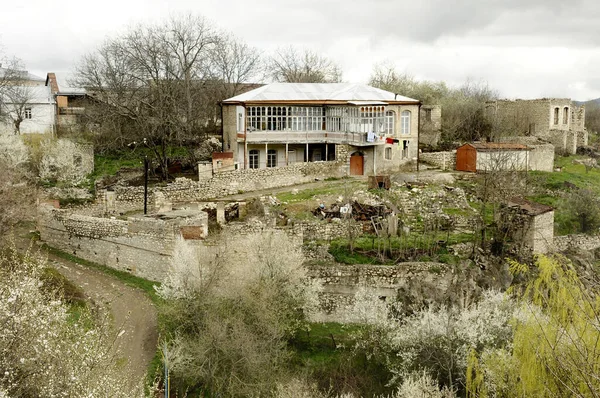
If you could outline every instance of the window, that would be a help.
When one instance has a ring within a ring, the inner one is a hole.
[[[403,140],[402,158],[406,158],[408,157],[408,153],[409,141],[407,140]]]
[[[25,108],[24,113],[24,119],[32,119],[32,108]]]
[[[395,134],[394,133],[394,128],[395,112],[393,111],[386,111],[385,122],[385,133],[391,135]]]
[[[559,121],[559,109],[558,107],[554,109],[554,125],[558,125]]]
[[[240,132],[244,131],[243,130],[243,115],[242,113],[238,113],[237,127],[237,131]]]
[[[391,147],[387,147],[386,149],[385,147],[385,159],[387,160],[391,160],[392,158],[392,149]]]
[[[402,111],[401,116],[401,134],[405,134],[406,135],[410,134],[411,111],[406,111]]]
[[[259,167],[259,151],[254,149],[249,151],[249,168],[252,169],[258,169]]]
[[[431,122],[432,120],[432,109],[426,108],[422,110],[424,110],[424,118],[426,122]]]
[[[565,107],[563,111],[563,124],[568,124],[569,112],[569,107]]]
[[[325,128],[325,107],[303,107],[265,106],[259,107],[247,107],[247,121],[248,131],[323,131]]]
[[[275,167],[277,167],[277,151],[273,149],[269,149],[267,152],[267,164],[266,166],[270,168]]]

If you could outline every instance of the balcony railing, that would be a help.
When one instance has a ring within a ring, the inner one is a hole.
[[[327,143],[346,144],[360,146],[378,145],[385,143],[385,137],[377,135],[371,135],[371,140],[369,140],[369,134],[360,132],[353,133],[349,132],[305,131],[307,132],[287,131],[253,131],[246,134],[245,138],[248,143]],[[243,140],[244,136],[242,133],[237,136]]]

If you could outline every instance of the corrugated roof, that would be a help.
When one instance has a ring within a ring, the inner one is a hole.
[[[413,102],[418,103],[418,100],[394,94],[394,93],[366,85],[349,83],[272,83],[228,99],[223,103],[250,102],[305,101],[340,101],[344,102],[357,101]]]
[[[10,89],[16,90],[17,95],[15,97],[21,98],[28,103],[33,104],[54,104],[53,96],[51,93],[50,87],[46,86],[9,86],[9,90]],[[4,101],[7,103],[13,103],[9,95],[4,95]]]
[[[59,90],[58,95],[82,95],[86,94],[86,90],[84,88],[76,87],[72,84],[73,79],[73,75],[67,72],[56,72],[55,74]]]
[[[529,150],[530,148],[525,145],[516,143],[471,143],[467,144],[479,150],[485,151],[486,150],[490,151],[493,150]]]
[[[27,71],[22,71],[10,70],[10,74],[21,79],[29,81],[42,82],[46,81],[45,80],[44,78],[32,74]],[[0,67],[0,78],[5,76],[9,69]]]

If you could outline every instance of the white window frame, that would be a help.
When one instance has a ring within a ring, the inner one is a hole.
[[[277,150],[273,149],[268,149],[267,152],[267,156],[266,167],[268,168],[272,168],[277,167]]]
[[[385,114],[385,133],[389,135],[394,135],[395,121],[395,112],[391,110],[387,110]]]
[[[256,149],[253,149],[249,151],[248,156],[248,167],[251,169],[256,169],[260,168],[260,151]]]
[[[411,112],[407,110],[403,110],[401,114],[401,134],[404,135],[410,135],[411,131],[410,125],[411,123]]]

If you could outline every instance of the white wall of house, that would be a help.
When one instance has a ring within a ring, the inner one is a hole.
[[[477,154],[476,167],[477,171],[483,171],[518,170],[526,171],[528,167],[528,151],[524,150],[503,150],[501,151],[478,151]]]

